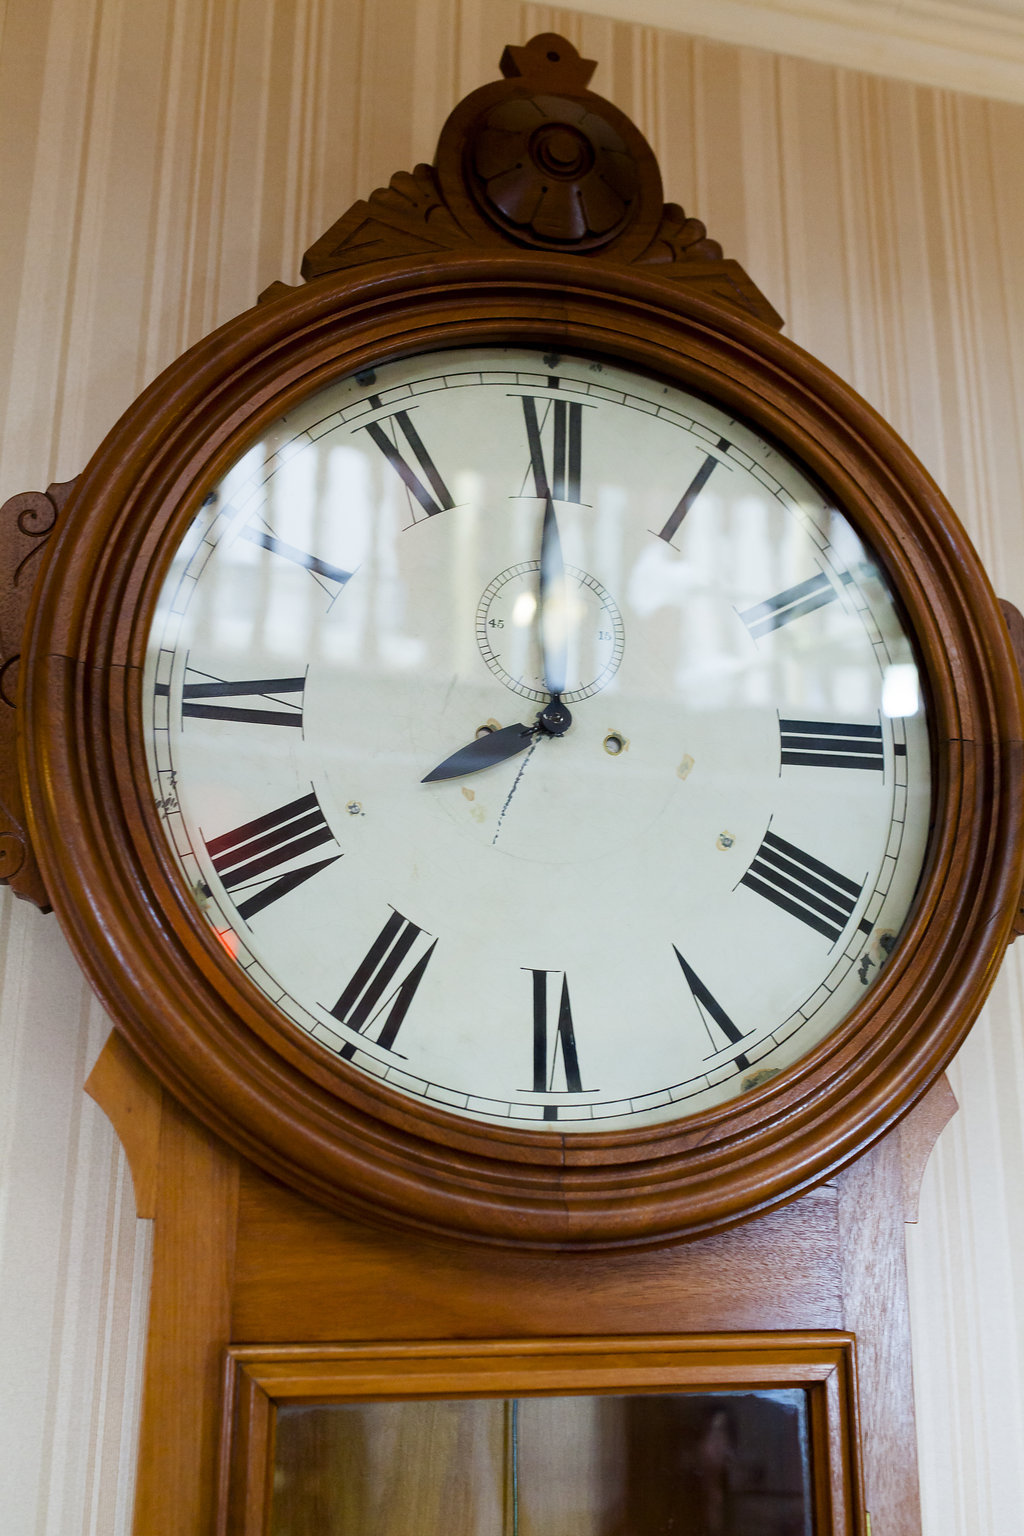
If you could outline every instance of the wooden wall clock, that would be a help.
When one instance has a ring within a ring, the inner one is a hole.
[[[624,114],[586,89],[593,65],[552,34],[505,52],[502,80],[470,94],[444,125],[436,158],[353,208],[307,252],[301,288],[273,287],[258,306],[196,345],[140,396],[73,487],[13,499],[4,678],[13,699],[18,625],[28,602],[3,787],[6,873],[16,891],[52,908],[130,1050],[187,1111],[262,1174],[343,1217],[527,1254],[637,1250],[723,1232],[831,1181],[897,1124],[937,1081],[981,1006],[1017,918],[1024,869],[1021,682],[1005,619],[956,516],[892,429],[825,368],[778,334],[779,318],[738,266],[663,194],[654,155]]]

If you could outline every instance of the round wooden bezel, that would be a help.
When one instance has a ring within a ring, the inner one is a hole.
[[[81,479],[49,551],[29,617],[23,670],[21,764],[33,841],[53,905],[78,959],[131,1046],[184,1105],[253,1162],[311,1198],[355,1216],[397,1222],[429,1233],[539,1248],[603,1248],[659,1243],[716,1231],[796,1196],[849,1163],[906,1112],[941,1072],[977,1014],[1006,945],[1022,881],[1022,690],[1003,621],[977,556],[947,503],[906,447],[860,398],[788,340],[665,281],[593,259],[516,254],[416,259],[320,280],[246,313],[194,347],[152,385],[112,431]],[[829,489],[876,553],[900,599],[927,681],[935,783],[934,823],[922,886],[892,962],[855,1012],[801,1063],[738,1101],[663,1126],[567,1136],[477,1124],[401,1097],[338,1060],[281,1017],[224,953],[186,891],[154,811],[143,741],[140,673],[155,600],[175,546],[208,489],[267,423],[328,380],[397,356],[477,343],[520,343],[614,357],[706,394],[775,439]]]

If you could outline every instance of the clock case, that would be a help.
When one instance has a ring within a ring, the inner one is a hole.
[[[503,55],[503,79],[470,94],[447,119],[433,167],[422,165],[356,205],[307,251],[299,288],[275,284],[254,307],[197,344],[158,378],[120,420],[77,482],[13,498],[3,510],[3,561],[10,582],[1,607],[0,871],[17,893],[55,911],[77,957],[130,1048],[190,1112],[250,1161],[312,1200],[348,1215],[443,1235],[543,1250],[644,1246],[713,1233],[789,1200],[831,1177],[884,1135],[934,1084],[979,1012],[1006,946],[1019,927],[1024,864],[1021,675],[1004,615],[958,518],[903,442],[852,389],[778,332],[779,315],[698,223],[664,201],[656,160],[634,124],[586,86],[595,65],[549,33]],[[666,1125],[568,1136],[468,1122],[370,1081],[286,1022],[221,948],[185,886],[157,819],[143,744],[141,675],[155,602],[175,548],[209,489],[265,426],[325,383],[397,357],[473,344],[516,344],[617,359],[707,396],[777,442],[831,492],[876,555],[901,605],[926,683],[934,779],[932,832],[918,895],[890,964],[848,1019],[800,1063],[733,1102]]]

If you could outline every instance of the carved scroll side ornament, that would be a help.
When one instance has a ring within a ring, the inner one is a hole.
[[[637,264],[656,266],[660,273],[699,291],[707,298],[751,315],[776,329],[783,328],[784,320],[760,291],[737,261],[724,257],[721,244],[707,237],[705,226],[699,219],[688,217],[678,204],[665,204],[662,222],[653,241],[637,260]]]
[[[0,507],[0,879],[14,890],[15,894],[34,903],[45,912],[51,908],[29,839],[17,757],[17,691],[24,626],[35,576],[43,549],[76,482],[52,483],[46,492],[19,492]]]
[[[1005,599],[999,599],[999,605],[1008,629],[1015,659],[1024,685],[1024,616],[1013,603]],[[1024,935],[1024,890],[1022,890],[1011,933],[1011,943],[1018,937]]]
[[[596,66],[561,36],[544,33],[522,47],[507,47],[500,63],[504,78],[479,88],[456,107],[441,132],[434,166],[421,164],[355,204],[306,251],[301,270],[306,281],[382,259],[432,254],[460,248],[479,253],[515,248],[582,255],[645,268],[696,291],[707,300],[779,328],[783,321],[736,261],[727,258],[699,221],[674,204],[664,204],[658,163],[642,134],[622,112],[586,87]],[[278,282],[261,294],[262,302],[293,290]]]

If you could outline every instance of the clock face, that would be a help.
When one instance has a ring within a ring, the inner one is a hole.
[[[472,1119],[534,1130],[593,1131],[668,1122],[736,1097],[805,1056],[858,1006],[896,945],[922,870],[931,808],[928,734],[914,654],[887,583],[842,510],[778,447],[716,405],[618,364],[512,347],[425,354],[337,381],[296,406],[243,454],[207,497],[173,558],[151,627],[143,695],[151,780],[161,823],[197,905],[229,954],[287,1019],[329,1052],[403,1095]]]

